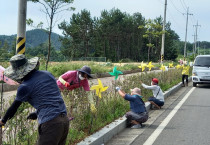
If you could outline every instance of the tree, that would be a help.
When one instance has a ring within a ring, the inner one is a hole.
[[[144,33],[143,37],[148,39],[148,43],[146,45],[148,48],[148,63],[150,60],[150,52],[152,48],[152,54],[153,52],[153,48],[156,48],[155,52],[156,54],[159,45],[157,44],[161,42],[158,41],[158,39],[162,34],[162,27],[159,22],[158,19],[154,20],[149,19],[146,21],[146,25],[144,26],[140,25],[139,28],[141,29],[145,28],[143,29],[146,29],[145,34]]]
[[[48,49],[48,54],[46,62],[46,71],[48,67],[48,63],[50,59],[51,47],[51,35],[54,24],[55,25],[56,21],[55,20],[55,24],[54,21],[55,15],[63,11],[68,10],[74,10],[75,8],[67,6],[70,4],[74,2],[74,0],[29,0],[36,3],[40,3],[43,7],[43,9],[41,11],[46,14],[47,18],[48,26],[47,31],[48,29],[48,46],[49,44]]]
[[[59,28],[63,30],[64,38],[62,38],[63,44],[66,45],[69,50],[64,50],[65,52],[68,51],[69,53],[73,57],[81,57],[83,56],[88,57],[89,55],[89,50],[91,46],[91,44],[90,42],[93,37],[93,21],[91,17],[90,12],[84,9],[84,10],[81,11],[81,13],[75,14],[72,15],[72,18],[71,18],[69,23],[65,21],[60,24],[59,23]],[[69,46],[68,42],[70,43],[71,41],[71,46]]]

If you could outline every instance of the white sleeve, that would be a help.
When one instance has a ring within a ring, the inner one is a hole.
[[[156,86],[149,86],[142,83],[142,86],[146,89],[155,90],[156,88]]]

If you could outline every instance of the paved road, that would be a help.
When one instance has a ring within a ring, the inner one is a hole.
[[[209,138],[210,130],[210,124],[209,126],[210,118],[210,85],[200,85],[199,87],[195,88],[192,87],[192,82],[189,87],[185,87],[181,89],[173,95],[166,99],[166,103],[163,109],[150,112],[150,119],[145,123],[145,127],[141,129],[135,130],[130,129],[126,129],[121,133],[117,136],[112,139],[107,145],[143,145],[178,145],[176,144],[185,145],[210,145],[210,136]]]

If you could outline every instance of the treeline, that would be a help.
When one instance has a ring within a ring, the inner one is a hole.
[[[140,13],[136,13],[132,15],[127,14],[122,12],[118,9],[113,9],[109,11],[105,10],[101,12],[101,16],[92,18],[90,12],[86,10],[82,10],[81,13],[73,14],[69,22],[63,21],[59,26],[60,29],[63,30],[64,38],[62,38],[62,42],[61,53],[64,54],[70,58],[79,57],[105,57],[112,61],[118,61],[124,59],[129,59],[135,61],[140,61],[144,60],[148,61],[158,61],[160,58],[161,47],[162,29],[163,18],[159,17],[154,20],[146,20]],[[169,21],[166,25],[165,50],[165,59],[174,60],[178,55],[178,51],[179,37],[170,27]]]
[[[162,27],[163,20],[161,16],[153,20],[144,18],[140,13],[135,13],[132,15],[122,12],[118,9],[112,9],[109,11],[105,10],[101,12],[100,17],[91,17],[90,11],[83,10],[79,13],[72,15],[69,22],[65,21],[59,24],[59,28],[63,31],[64,38],[53,32],[51,39],[52,39],[52,44],[50,61],[63,61],[74,60],[74,58],[91,57],[106,57],[106,60],[115,62],[120,61],[152,61],[156,62],[160,60],[162,36],[163,32]],[[47,30],[34,29],[36,30],[26,31],[26,55],[29,57],[38,56],[44,59],[47,58],[48,51]],[[164,60],[175,60],[179,54],[184,55],[184,42],[179,40],[179,37],[175,31],[171,29],[171,23],[167,22],[165,30],[165,39]],[[15,54],[16,42],[16,35],[9,36],[1,35],[0,38],[0,60],[9,60],[10,57]],[[198,42],[200,48],[210,48],[210,42],[202,41],[204,42]],[[187,52],[192,54],[194,45],[192,43],[187,43]]]

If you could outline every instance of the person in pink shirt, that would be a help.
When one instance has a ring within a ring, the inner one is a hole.
[[[57,84],[60,89],[62,90],[66,89],[68,90],[72,90],[76,88],[83,87],[85,91],[90,91],[90,89],[88,81],[89,78],[92,78],[91,74],[91,70],[90,67],[86,66],[83,66],[81,69],[72,71],[69,71],[60,76],[58,80],[57,79]]]
[[[91,75],[91,71],[90,67],[86,66],[83,66],[81,69],[72,71],[68,71],[62,75],[61,75],[57,81],[57,83],[58,87],[62,90],[66,89],[71,91],[71,90],[81,87],[86,91],[90,91],[90,89],[88,81],[89,78],[94,78]],[[71,116],[72,112],[71,113],[72,109],[71,108],[68,116],[70,121],[74,119],[75,118]],[[74,101],[72,100],[71,100],[72,102]],[[72,108],[72,107],[73,106],[69,107]]]

